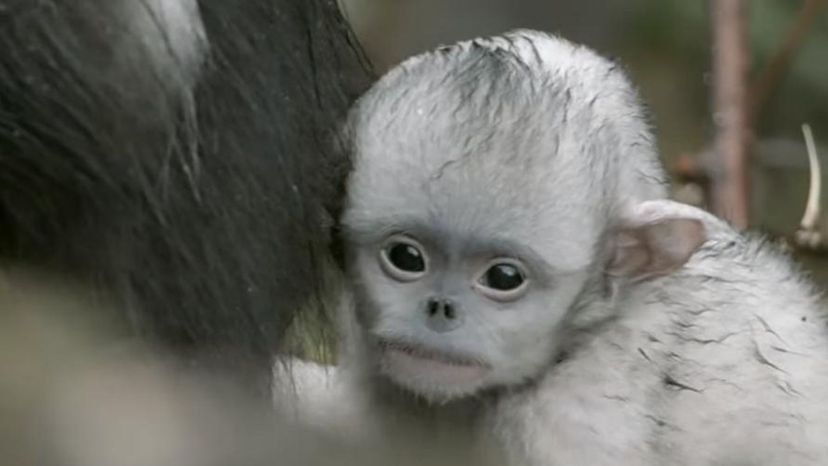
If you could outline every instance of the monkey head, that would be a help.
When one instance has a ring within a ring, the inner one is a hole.
[[[537,376],[556,356],[565,322],[606,275],[615,257],[615,220],[626,205],[666,196],[663,179],[637,97],[617,66],[582,47],[542,33],[519,31],[498,37],[461,43],[410,59],[386,75],[359,102],[352,112],[347,133],[354,160],[342,222],[349,274],[356,293],[356,312],[374,369],[397,384],[431,400],[445,400],[473,394],[484,389],[518,384]]]

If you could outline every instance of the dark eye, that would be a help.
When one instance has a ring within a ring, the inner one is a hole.
[[[481,281],[483,285],[494,290],[503,291],[510,291],[519,288],[525,282],[525,278],[522,272],[517,266],[506,263],[499,263],[491,266],[486,272]]]
[[[393,235],[385,244],[381,250],[380,257],[380,264],[384,272],[390,277],[398,281],[403,282],[413,281],[420,278],[425,274],[428,264],[426,255],[423,248],[417,241],[410,237],[405,235]]]
[[[396,268],[405,272],[417,273],[425,271],[425,263],[422,252],[414,245],[406,243],[394,243],[388,248],[387,253],[389,262]]]
[[[528,290],[528,285],[529,279],[526,273],[526,269],[520,261],[516,259],[498,259],[489,263],[484,271],[479,275],[474,287],[478,292],[491,299],[498,301],[512,301],[521,298]]]

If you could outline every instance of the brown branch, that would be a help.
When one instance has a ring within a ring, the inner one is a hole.
[[[712,178],[713,204],[714,212],[731,222],[737,228],[746,228],[748,224],[748,165],[749,121],[747,117],[747,92],[746,79],[748,63],[746,24],[746,0],[711,0],[711,16],[713,39],[713,75],[714,79],[713,120],[716,131],[714,145],[718,167]]]
[[[753,124],[758,120],[767,101],[772,93],[788,70],[791,62],[802,45],[807,34],[810,30],[815,19],[828,2],[824,0],[804,0],[795,20],[787,31],[785,39],[776,50],[766,66],[762,70],[756,80],[752,83],[749,94],[751,106],[750,117]]]

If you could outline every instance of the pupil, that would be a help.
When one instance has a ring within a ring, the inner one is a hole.
[[[493,289],[502,290],[511,290],[517,288],[523,283],[524,279],[517,267],[506,264],[499,264],[490,268],[486,274],[486,278],[487,286]]]
[[[396,267],[401,270],[409,272],[420,272],[424,271],[425,267],[424,261],[421,252],[415,247],[409,244],[399,243],[390,248],[388,255],[390,262]]]

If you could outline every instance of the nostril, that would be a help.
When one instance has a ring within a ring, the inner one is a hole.
[[[440,305],[438,301],[434,299],[429,299],[428,303],[427,304],[427,308],[429,316],[434,316],[437,314]]]
[[[452,320],[456,317],[456,313],[453,305],[449,302],[445,302],[444,305],[443,310],[444,316],[448,319]]]
[[[461,326],[463,322],[463,316],[462,309],[458,308],[453,302],[447,299],[431,298],[426,301],[424,308],[426,312],[425,323],[428,328],[439,333],[446,333],[454,330]]]

